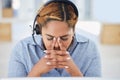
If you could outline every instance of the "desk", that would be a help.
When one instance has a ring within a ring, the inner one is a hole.
[[[89,77],[87,78],[82,78],[74,77],[76,78],[70,77],[46,77],[48,78],[44,77],[40,78],[36,78],[30,77],[32,78],[1,78],[0,80],[120,80],[120,78],[92,78],[94,77],[90,78]]]

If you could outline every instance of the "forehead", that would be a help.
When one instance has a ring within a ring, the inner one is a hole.
[[[44,26],[48,29],[52,29],[50,28],[55,29],[66,29],[70,28],[67,23],[67,22],[60,21],[56,21],[52,20],[50,21]]]
[[[51,21],[49,22],[44,26],[42,30],[44,34],[45,33],[46,35],[46,33],[54,36],[57,35],[61,36],[67,34],[71,31],[71,29],[66,22],[58,21]]]

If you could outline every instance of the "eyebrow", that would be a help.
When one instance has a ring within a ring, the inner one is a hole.
[[[68,34],[66,34],[64,35],[59,37],[66,37],[70,35]],[[46,35],[50,37],[56,37],[48,34],[47,34]]]

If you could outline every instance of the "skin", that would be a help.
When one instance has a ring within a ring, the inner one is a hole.
[[[42,29],[42,34],[43,40],[46,50],[44,51],[46,54],[45,56],[38,61],[32,69],[30,73],[29,72],[28,77],[38,77],[48,72],[52,69],[57,68],[63,68],[72,76],[77,76],[82,77],[83,75],[79,69],[76,65],[71,57],[67,51],[68,48],[72,42],[73,37],[74,33],[72,28],[68,27],[68,24],[66,22],[56,21],[51,21],[47,23]]]

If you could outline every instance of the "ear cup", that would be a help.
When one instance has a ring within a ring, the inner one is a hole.
[[[34,29],[37,35],[41,34],[41,26],[40,26],[37,24],[36,23],[35,29]]]

